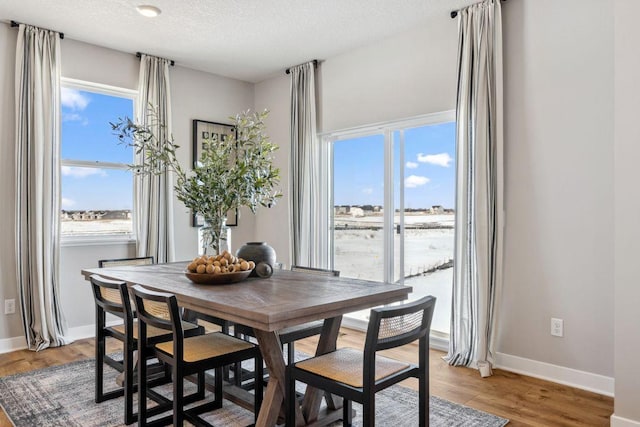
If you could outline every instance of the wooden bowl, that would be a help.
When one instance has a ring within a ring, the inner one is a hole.
[[[245,280],[250,274],[252,270],[248,270],[237,272],[212,274],[214,273],[194,273],[187,271],[184,272],[185,276],[192,282],[197,284],[218,285],[236,283]]]

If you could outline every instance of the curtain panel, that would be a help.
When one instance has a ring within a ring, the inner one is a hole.
[[[316,118],[317,110],[316,97],[315,66],[314,62],[310,62],[290,68],[291,82],[291,172],[290,187],[291,191],[290,206],[292,229],[291,254],[292,265],[319,268],[329,268],[329,255],[328,240],[329,220],[327,207],[329,203],[328,185],[323,185],[323,176],[327,176],[326,152],[321,145],[317,135]]]
[[[457,126],[456,179],[456,216],[454,277],[449,351],[445,359],[452,365],[489,368],[481,371],[482,376],[490,375],[490,366],[493,362],[497,299],[500,293],[502,282],[503,212],[503,135],[502,76],[502,35],[501,8],[499,0],[489,0],[462,9],[459,13],[458,80],[456,115]]]
[[[134,206],[136,225],[137,247],[137,257],[153,256],[158,263],[174,261],[173,188],[173,172],[167,170],[162,175],[134,176]],[[172,125],[169,72],[170,60],[142,54],[141,59],[139,77],[137,114],[139,123],[149,127],[159,141],[167,141],[172,135]],[[141,162],[145,152],[136,153],[136,163]]]
[[[72,342],[66,337],[67,325],[61,309],[59,284],[60,162],[60,33],[20,24],[17,41],[15,77],[16,123],[15,157],[16,177],[16,241],[17,279],[26,340],[29,349],[37,351],[50,347],[56,347]]]

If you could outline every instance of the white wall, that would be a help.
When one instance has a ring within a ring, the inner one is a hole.
[[[615,0],[615,131],[614,150],[615,171],[614,175],[615,189],[615,328],[615,410],[610,425],[617,427],[640,426],[640,365],[637,358],[640,353],[640,311],[638,307],[640,296],[638,255],[640,251],[640,224],[638,216],[640,201],[638,160],[640,156],[640,129],[638,125],[640,106],[638,77],[640,73],[640,59],[636,42],[640,39],[640,30],[636,19],[640,14],[640,3],[634,0]]]
[[[545,1],[521,1],[504,3],[505,113],[505,206],[506,214],[504,288],[500,317],[498,352],[613,377],[613,218],[613,24],[611,3],[598,0]],[[550,336],[550,317],[564,318],[565,337],[561,338]]]
[[[5,24],[0,24],[0,64],[0,70],[0,200],[12,202],[0,203],[0,219],[2,224],[0,230],[0,338],[13,337],[23,335],[18,306],[15,315],[4,316],[4,300],[13,298],[18,299],[18,293],[15,276],[15,251],[14,240],[15,207],[14,203],[15,175],[14,161],[15,155],[13,147],[15,138],[14,89],[15,85],[14,76],[15,52],[17,32]]]
[[[326,132],[389,120],[406,118],[427,113],[455,109],[457,30],[456,21],[443,16],[432,18],[421,27],[324,61],[320,67],[322,119],[319,124],[320,131]]]
[[[532,368],[560,368],[553,372],[576,374],[583,382],[580,386],[612,391],[613,361],[613,202],[613,24],[611,3],[598,0],[540,0],[503,3],[504,24],[506,209],[505,250],[505,280],[500,315],[497,351]],[[455,107],[457,21],[438,16],[421,27],[333,58],[320,58],[320,79],[321,131],[329,131],[451,109]],[[279,112],[270,124],[269,132],[287,141],[289,101],[288,76],[284,75],[256,84],[256,104]],[[550,317],[564,318],[565,338],[550,336]],[[277,247],[286,247],[288,235],[272,233],[269,238]],[[258,214],[258,229],[274,220],[268,212]],[[282,147],[289,154],[289,144]]]
[[[289,125],[290,115],[289,95],[290,89],[290,81],[289,76],[284,74],[255,86],[255,108],[258,112],[267,108],[270,112],[267,120],[268,134],[272,142],[279,146],[279,150],[275,152],[275,160],[274,165],[280,169],[281,175],[281,187],[284,196],[278,200],[275,206],[269,209],[260,208],[256,216],[254,235],[256,241],[264,241],[274,248],[278,262],[282,262],[288,267],[291,257],[289,251],[290,227],[289,194],[290,136],[290,129]]]

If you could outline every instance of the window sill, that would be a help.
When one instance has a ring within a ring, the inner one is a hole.
[[[61,237],[60,247],[92,246],[121,245],[127,244],[128,245],[137,243],[135,237],[131,235],[94,235],[90,236],[77,236]]]

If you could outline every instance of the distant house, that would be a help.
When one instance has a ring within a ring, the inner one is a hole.
[[[334,209],[334,213],[337,215],[346,215],[348,212],[348,208],[344,206],[336,206]]]
[[[434,205],[430,208],[429,209],[429,213],[432,214],[443,214],[444,212],[444,208],[440,205]]]
[[[351,207],[350,212],[352,217],[364,217],[365,215],[364,211],[362,208],[358,207]]]

